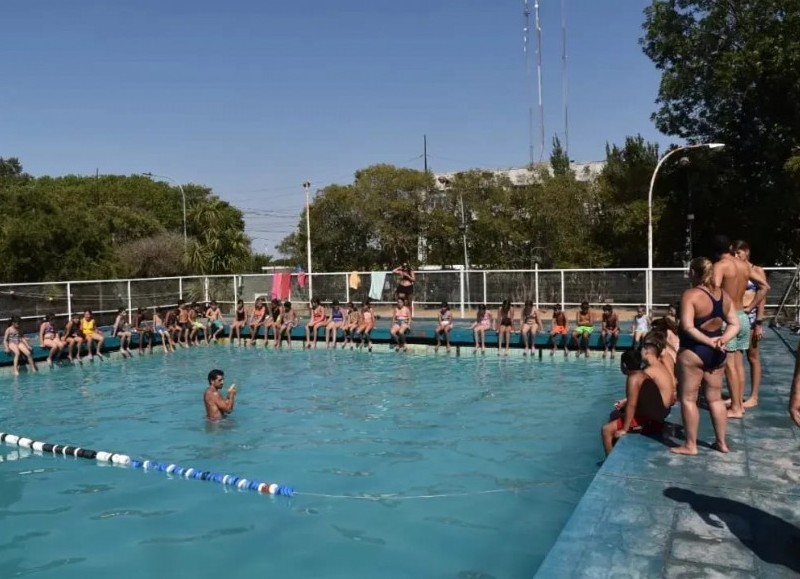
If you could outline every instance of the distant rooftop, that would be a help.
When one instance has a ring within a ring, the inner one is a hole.
[[[542,168],[546,168],[552,175],[552,169],[549,163],[538,163],[533,165],[533,171],[528,167],[519,168],[497,169],[476,169],[478,170],[487,171],[497,175],[507,176],[514,185],[521,186],[527,185],[536,181],[536,174]],[[605,161],[588,161],[590,162],[571,163],[570,167],[579,181],[590,181],[595,179],[600,173],[605,166]],[[444,189],[444,184],[439,178],[452,180],[456,174],[467,171],[452,171],[454,172],[437,173],[434,175],[438,188]]]

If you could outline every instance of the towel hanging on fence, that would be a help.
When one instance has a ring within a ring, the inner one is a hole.
[[[385,284],[386,276],[386,272],[371,272],[371,283],[369,293],[370,299],[379,301],[381,300]]]
[[[355,290],[360,289],[361,285],[361,279],[360,274],[356,271],[352,271],[349,276],[349,288]]]
[[[290,294],[291,280],[291,274],[287,273],[277,273],[273,275],[271,297],[282,301],[288,299]]]
[[[297,282],[299,287],[301,288],[305,288],[307,280],[307,276],[308,277],[306,273],[301,271],[297,273]]]

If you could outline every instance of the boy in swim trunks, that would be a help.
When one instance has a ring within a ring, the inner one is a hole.
[[[658,433],[662,431],[666,417],[677,400],[674,380],[671,374],[659,360],[664,345],[664,336],[654,332],[646,335],[640,354],[635,350],[624,352],[621,368],[626,377],[626,398],[617,402],[608,422],[601,428],[601,437],[606,455],[610,453],[617,440],[629,432]],[[640,370],[639,362],[644,364],[644,369]]]
[[[183,347],[189,347],[189,334],[191,330],[191,326],[189,322],[189,311],[183,299],[178,302],[178,318],[177,323],[179,330],[177,341]]]
[[[165,354],[169,352],[174,352],[175,348],[169,331],[164,320],[164,312],[162,308],[157,308],[153,315],[153,333],[160,337],[163,348]]]
[[[590,336],[593,331],[593,316],[589,308],[589,303],[585,301],[581,303],[580,309],[576,315],[576,329],[573,333],[573,338],[577,346],[576,357],[579,357],[582,349],[586,358],[589,357],[589,340]]]
[[[210,341],[216,342],[219,336],[224,329],[224,319],[221,310],[220,310],[216,301],[212,300],[206,312],[206,317],[209,322],[209,327]]]
[[[615,359],[615,348],[620,332],[618,320],[618,316],[613,310],[611,304],[607,304],[603,307],[602,322],[601,337],[603,344],[603,358],[606,358],[610,347],[611,353],[610,358]]]
[[[568,355],[568,341],[566,337],[568,329],[567,326],[567,319],[560,304],[555,305],[551,324],[550,339],[552,349],[550,355],[553,356],[557,346],[556,347],[557,336],[561,336],[564,349],[564,354],[566,358]]]

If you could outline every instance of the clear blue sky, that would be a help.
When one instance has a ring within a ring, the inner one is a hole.
[[[355,170],[380,161],[422,169],[422,137],[427,133],[431,167],[436,171],[521,166],[528,162],[528,110],[533,93],[526,81],[523,41],[522,0],[343,0],[328,2],[253,0],[138,0],[129,3],[116,0],[9,0],[3,4],[3,82],[0,88],[0,157],[19,156],[28,172],[37,175],[152,172],[213,187],[221,197],[242,208],[274,211],[274,218],[248,214],[248,230],[258,251],[268,250],[295,227],[303,202],[301,182],[310,179],[315,189],[332,182],[349,183]],[[637,44],[647,0],[567,0],[569,59],[570,153],[574,160],[602,160],[606,141],[621,142],[626,135],[639,133],[664,145],[670,141],[656,132],[649,117],[654,108],[659,76]],[[545,123],[548,147],[553,134],[562,131],[560,0],[542,0]]]

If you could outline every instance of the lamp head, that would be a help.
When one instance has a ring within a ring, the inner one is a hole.
[[[726,145],[723,143],[710,143],[705,146],[711,150],[719,150],[725,148]]]

